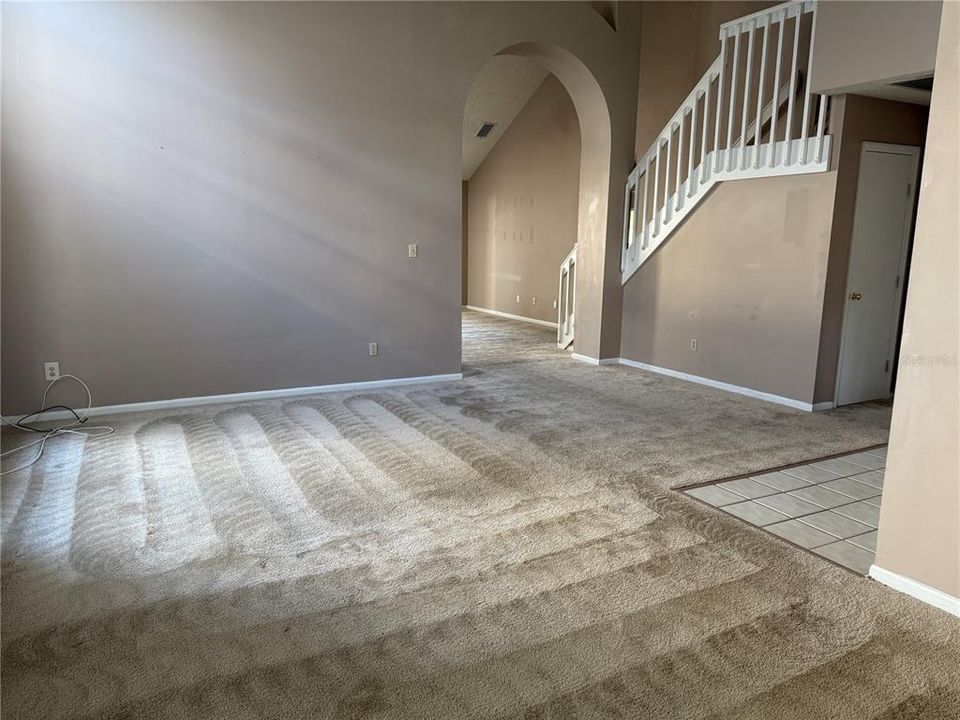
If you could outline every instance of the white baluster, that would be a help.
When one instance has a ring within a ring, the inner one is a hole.
[[[795,21],[791,68],[785,138],[784,165],[790,165],[792,160],[791,144],[793,115],[796,90],[796,84],[799,38],[801,17],[802,13],[802,5],[795,6],[797,10]]]
[[[678,128],[678,143],[677,162],[674,194],[676,195],[675,209],[678,210],[682,205],[682,193],[680,192],[683,163],[684,138],[685,108],[681,110],[680,121]]]
[[[563,290],[563,280],[567,273],[567,264],[566,261],[560,267],[560,286],[557,290],[557,343],[562,343],[564,334],[566,333],[567,321],[566,303],[564,302],[566,295]]]
[[[664,222],[668,222],[672,215],[670,199],[671,194],[670,189],[670,177],[672,150],[673,124],[668,128],[667,139],[667,144],[665,170],[664,193]]]
[[[694,185],[694,162],[696,151],[697,111],[699,100],[699,92],[695,92],[691,113],[690,130],[690,142],[688,163],[687,184],[687,197],[692,196]]]
[[[762,115],[765,76],[766,70],[766,61],[768,45],[768,40],[770,32],[770,25],[769,14],[764,19],[763,37],[761,52],[760,77],[759,75],[757,102],[755,127],[754,132],[754,168],[759,168],[760,162]]]
[[[656,142],[655,174],[654,177],[654,189],[652,206],[653,222],[653,230],[652,234],[655,238],[659,232],[661,218],[658,205],[660,165],[660,158],[662,145],[661,142],[662,138],[658,138]]]
[[[643,175],[644,179],[643,192],[642,217],[641,234],[642,232],[641,248],[644,249],[647,247],[649,239],[649,226],[647,220],[647,206],[648,198],[649,178],[650,174],[649,169],[649,158],[645,156],[644,161]]]
[[[825,134],[825,118],[828,104],[830,100],[828,96],[824,95],[819,95],[820,103],[817,136],[817,146],[816,157],[818,163],[823,162],[824,132]]]
[[[747,121],[750,103],[751,79],[755,28],[756,24],[754,20],[751,20],[748,33],[748,46],[746,62],[744,70],[744,98],[742,110],[740,147],[739,152],[741,169],[745,167],[746,155],[747,131]]]
[[[705,182],[707,169],[706,166],[706,156],[708,137],[708,125],[710,98],[710,90],[713,79],[708,77],[708,81],[706,87],[704,95],[703,123],[701,143],[700,166],[700,178],[698,184]]]
[[[785,8],[780,14],[776,60],[772,104],[771,129],[770,136],[768,166],[773,169],[775,163],[778,113],[779,103],[779,96],[783,46],[787,14]]]
[[[739,49],[741,32],[741,25],[738,23],[736,27],[737,33],[735,37],[733,62],[731,78],[730,99],[728,117],[726,152],[727,154],[727,170],[732,169],[733,153],[733,130],[735,103],[737,90]]]
[[[714,173],[718,172],[720,168],[720,139],[721,117],[723,93],[723,85],[725,70],[726,51],[727,41],[727,32],[725,28],[721,33],[721,50],[720,69],[718,77],[717,106],[716,113],[714,139]]]
[[[817,14],[816,6],[815,5],[812,14],[808,54],[808,59],[806,75],[804,85],[804,102],[802,118],[801,151],[801,163],[806,165],[807,159],[807,141],[809,125],[809,115],[811,99],[811,82],[814,52],[813,51],[815,38]]]

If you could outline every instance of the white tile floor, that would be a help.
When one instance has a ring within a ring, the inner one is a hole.
[[[800,465],[753,476],[691,488],[684,492],[722,510],[861,574],[867,573],[875,555],[877,530],[886,456],[886,446]]]

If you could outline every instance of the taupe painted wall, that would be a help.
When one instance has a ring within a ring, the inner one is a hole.
[[[660,251],[637,272],[624,287],[621,357],[808,402],[813,401],[836,172],[822,174],[723,183],[704,201]],[[644,3],[635,154],[642,155],[719,51],[719,26],[724,22],[775,4],[771,2],[699,3]],[[697,338],[697,352],[689,350],[692,338]]]
[[[929,75],[934,67],[941,6],[939,0],[910,0],[876,1],[824,0],[819,3],[816,41],[811,85],[814,92],[827,93],[856,92],[858,88],[880,81],[894,81]]]
[[[468,183],[469,206],[467,267],[468,275],[468,304],[536,319],[556,322],[557,316],[553,303],[558,293],[558,266],[576,243],[580,149],[580,133],[575,109],[569,96],[556,78],[551,75],[544,82],[509,127]]]
[[[861,142],[867,140],[905,144],[923,143],[927,109],[921,106],[856,96],[834,96],[829,131],[835,142],[830,178],[816,177],[728,182],[703,203],[654,260],[634,276],[625,288],[621,353],[624,357],[809,402],[833,400]],[[719,51],[719,24],[773,3],[652,3],[644,5],[638,102],[636,155],[643,153]],[[827,24],[850,22],[855,9],[821,2],[817,30],[818,53],[823,32],[832,43]],[[783,192],[802,192],[809,200],[805,226],[788,229],[784,220],[798,207],[796,198],[788,201]],[[875,9],[879,30],[904,10]],[[717,334],[713,343],[698,337],[698,352],[689,352],[690,339],[704,332]],[[701,265],[710,269],[709,285],[699,287]],[[826,201],[825,185],[836,184],[836,202]],[[923,4],[918,22],[930,22],[930,4]],[[802,288],[797,288],[799,269],[806,273]],[[865,65],[859,72],[877,72],[876,66]],[[711,323],[702,322],[702,312],[711,313]],[[857,43],[855,52],[874,53]],[[733,258],[725,256],[728,244],[734,247]],[[788,287],[793,297],[782,297]]]
[[[503,51],[536,55],[565,83],[581,116],[590,117],[591,141],[583,146],[580,235],[584,239],[577,338],[598,355],[603,342],[615,352],[619,329],[618,256],[623,179],[631,165],[636,107],[636,14],[630,6],[620,9],[616,34],[586,3],[134,3],[126,4],[3,4],[2,272],[3,412],[33,410],[43,386],[41,363],[49,359],[90,382],[97,405],[459,371],[460,285],[460,137],[464,102],[474,74],[490,55]],[[378,340],[382,356],[368,359],[366,343]],[[407,260],[407,243],[419,243],[419,259]]]
[[[755,2],[736,0],[728,2],[648,2],[642,4],[639,82],[635,151],[637,159],[646,151],[696,83],[720,52],[719,29],[722,23],[757,11],[778,3],[766,0]]]
[[[846,95],[833,98],[831,129],[835,142],[832,164],[837,170],[837,187],[832,226],[830,251],[825,290],[816,386],[815,403],[834,400],[844,310],[847,302],[847,277],[862,146],[862,142],[881,142],[922,147],[925,141],[928,109],[923,106],[855,95]]]
[[[885,569],[924,583],[960,599],[960,420],[960,369],[958,365],[960,311],[958,287],[960,220],[960,145],[956,129],[960,106],[960,4],[951,2],[944,5],[918,212],[899,368],[899,382],[894,404],[880,521],[876,564]]]
[[[622,357],[806,402],[813,398],[819,332],[836,172],[722,183],[624,287]],[[690,339],[697,338],[697,351],[690,351]]]

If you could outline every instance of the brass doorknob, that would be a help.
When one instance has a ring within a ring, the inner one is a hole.
[[[852,301],[859,301],[862,297],[861,293],[856,291],[850,293],[849,299]]]

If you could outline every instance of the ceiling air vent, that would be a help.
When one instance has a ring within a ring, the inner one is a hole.
[[[476,134],[477,137],[484,138],[488,136],[495,126],[495,123],[483,123]]]

